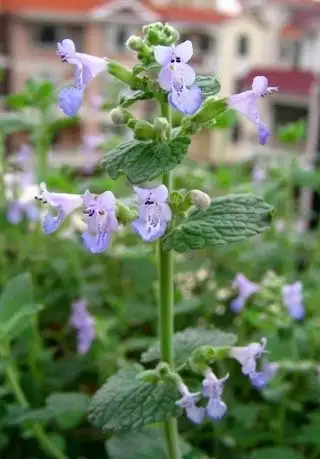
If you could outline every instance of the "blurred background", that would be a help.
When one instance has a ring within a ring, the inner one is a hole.
[[[67,118],[58,110],[57,90],[72,82],[74,69],[56,56],[56,42],[71,37],[78,51],[115,60],[131,68],[137,61],[124,44],[131,35],[142,35],[142,25],[157,21],[168,22],[179,30],[181,40],[191,39],[194,49],[192,63],[198,75],[216,75],[221,84],[221,98],[249,88],[255,75],[266,75],[270,86],[279,86],[279,91],[259,102],[261,117],[273,132],[267,146],[258,146],[256,128],[230,110],[217,117],[215,125],[194,136],[187,161],[176,169],[175,189],[201,189],[214,198],[228,193],[251,192],[261,196],[276,209],[271,230],[246,242],[175,256],[175,324],[177,332],[189,327],[214,327],[237,334],[239,346],[267,337],[269,357],[278,367],[266,388],[255,390],[232,360],[215,369],[220,376],[231,373],[223,394],[229,410],[221,422],[194,426],[182,417],[179,424],[184,440],[184,459],[289,459],[320,459],[320,283],[320,231],[318,223],[320,208],[319,136],[320,2],[313,0],[53,0],[0,0],[0,202],[0,457],[4,459],[101,459],[166,459],[165,449],[156,427],[120,437],[103,434],[86,421],[90,397],[114,373],[128,363],[139,361],[157,333],[157,272],[153,246],[143,244],[129,228],[121,227],[107,253],[95,257],[83,248],[80,235],[83,228],[81,213],[72,215],[57,233],[45,237],[38,222],[44,210],[34,200],[40,181],[46,181],[49,190],[72,193],[113,191],[123,204],[133,203],[132,188],[123,177],[114,183],[98,164],[103,155],[121,142],[133,138],[132,131],[113,123],[109,113],[130,90],[104,73],[90,83],[78,117]],[[72,313],[80,306],[90,320],[92,336],[87,350],[79,349],[78,331],[72,324]],[[134,115],[152,121],[158,110],[152,100],[135,104]],[[55,454],[34,433],[39,426],[44,430]],[[256,286],[244,288],[237,274],[242,274]],[[186,381],[197,390],[200,383],[186,372]],[[233,306],[240,296],[241,308]],[[173,122],[179,121],[179,114],[174,113]],[[289,295],[285,287],[295,286]]]

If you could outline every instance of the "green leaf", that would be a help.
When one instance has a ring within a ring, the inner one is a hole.
[[[195,82],[196,85],[199,86],[202,91],[202,95],[203,99],[205,99],[210,96],[217,94],[220,90],[221,85],[217,78],[214,76],[197,76]]]
[[[26,305],[30,305],[34,303],[33,294],[33,287],[31,277],[29,273],[23,273],[15,277],[8,282],[0,297],[0,325],[8,321],[18,312]]]
[[[276,459],[304,459],[303,455],[301,453],[290,448],[282,447],[284,448],[278,447],[269,447],[267,448],[262,448],[255,450],[249,455],[249,459],[271,459],[269,458]]]
[[[258,234],[269,229],[272,217],[273,207],[264,202],[262,198],[249,194],[233,194],[215,199],[207,209],[198,209],[194,211],[182,221],[179,225],[175,227],[164,237],[163,244],[165,250],[173,249],[180,253],[190,250],[202,249],[209,246],[221,245],[233,242],[237,242]]]
[[[180,163],[181,163],[185,156],[190,142],[189,138],[181,137],[177,137],[169,142],[132,140],[122,143],[116,148],[108,152],[105,156],[102,162],[112,179],[117,179],[120,173],[123,172],[131,183],[136,184],[140,184],[154,179],[160,175],[171,170]]]
[[[42,305],[27,305],[22,307],[22,309],[18,311],[9,319],[5,322],[0,324],[0,339],[12,339],[20,335],[31,323],[30,319],[44,308]]]
[[[179,410],[175,403],[179,396],[176,387],[171,383],[150,384],[138,378],[137,377],[143,368],[139,365],[124,368],[110,378],[104,386],[94,395],[89,408],[89,421],[94,425],[106,431],[111,431],[115,432],[140,429],[145,426],[158,422],[163,422],[173,416],[178,414]]]
[[[230,346],[235,343],[237,338],[234,334],[224,332],[217,329],[194,328],[190,328],[174,335],[173,341],[175,360],[175,366],[179,367],[185,364],[194,350],[199,347],[205,345],[210,345],[214,347],[221,347]],[[159,342],[156,342],[143,354],[141,360],[144,362],[148,362],[156,360],[160,360],[160,347]]]
[[[143,429],[137,432],[127,432],[118,436],[115,436],[110,440],[106,442],[106,448],[110,459],[129,459],[166,459],[167,457],[165,441],[162,429],[155,427]],[[181,442],[181,448],[184,458],[190,451],[190,446]]]
[[[139,101],[144,100],[152,99],[153,97],[153,93],[149,92],[141,91],[137,91],[130,95],[131,96],[121,98],[120,104],[123,108],[127,108]]]
[[[22,131],[27,129],[31,126],[28,124],[22,119],[20,114],[16,113],[7,113],[5,112],[0,115],[0,131],[3,131],[5,135],[8,135],[15,132]]]
[[[46,409],[56,421],[61,428],[66,429],[72,428],[78,425],[82,420],[87,412],[88,407],[89,403],[89,396],[83,393],[69,392],[65,392],[63,393],[54,393],[49,396],[46,400]]]

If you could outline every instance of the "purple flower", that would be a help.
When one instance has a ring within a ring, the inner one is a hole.
[[[264,388],[267,383],[274,378],[279,368],[279,364],[275,362],[268,362],[263,364],[262,371],[257,372],[253,373],[250,377],[252,384],[255,388],[260,389]]]
[[[238,297],[234,299],[231,303],[231,309],[236,313],[240,312],[243,308],[248,298],[253,294],[257,292],[260,288],[260,286],[248,280],[243,274],[239,273],[236,276],[233,282],[233,287],[236,287],[238,290]]]
[[[81,354],[87,353],[95,337],[95,324],[92,316],[88,313],[87,308],[87,300],[81,299],[72,303],[72,312],[71,316],[70,321],[71,326],[77,330],[77,352]]]
[[[53,193],[48,191],[45,184],[41,182],[40,187],[40,192],[36,199],[40,201],[44,204],[47,204],[52,207],[57,211],[55,216],[49,213],[45,216],[42,223],[43,231],[48,234],[52,233],[58,229],[58,228],[67,217],[71,213],[82,206],[82,198],[80,195],[64,193]]]
[[[117,231],[118,227],[118,223],[115,212],[116,208],[116,200],[112,192],[106,191],[100,195],[93,195],[88,191],[86,191],[83,200],[85,219],[88,226],[88,231],[82,234],[82,238],[87,249],[94,253],[103,253],[107,248],[111,239],[111,233]]]
[[[190,421],[196,424],[200,424],[203,420],[205,415],[205,409],[202,407],[197,407],[196,404],[201,398],[201,393],[190,393],[187,386],[181,382],[178,388],[182,396],[182,398],[175,403],[185,410],[187,416]]]
[[[257,76],[253,79],[252,88],[253,89],[233,95],[229,99],[229,107],[237,111],[247,118],[250,121],[256,125],[258,131],[259,141],[261,145],[266,144],[267,140],[271,133],[267,127],[263,123],[260,118],[257,107],[257,101],[259,98],[270,94],[279,89],[276,87],[268,87],[268,81],[266,77],[262,76]]]
[[[304,318],[305,314],[305,310],[303,302],[302,291],[302,287],[303,287],[301,282],[296,282],[294,283],[283,286],[282,291],[282,297],[284,305],[286,306],[291,317],[296,320],[300,320]]]
[[[209,368],[205,373],[205,378],[202,384],[203,388],[202,392],[203,396],[209,398],[209,401],[206,408],[207,413],[209,418],[213,420],[220,420],[224,415],[227,409],[226,404],[222,401],[221,397],[223,392],[223,388],[225,381],[229,378],[229,374],[219,380]]]
[[[165,90],[169,91],[168,100],[175,108],[186,115],[190,115],[196,112],[199,108],[202,102],[201,90],[195,85],[195,73],[192,67],[188,63],[193,54],[192,42],[188,40],[176,46],[155,46],[154,51],[155,59],[162,67],[158,77],[159,85]]]
[[[256,374],[256,370],[257,362],[265,352],[265,349],[267,342],[266,338],[262,338],[259,344],[256,342],[244,347],[232,347],[230,350],[230,356],[237,360],[241,364],[242,370],[243,375],[249,375],[250,378]]]
[[[8,207],[7,213],[7,217],[8,221],[12,224],[17,224],[21,221],[24,216],[30,221],[35,221],[39,219],[40,214],[39,210],[36,205],[32,202],[28,201],[17,200],[11,202]]]
[[[32,159],[32,149],[29,145],[25,144],[22,144],[19,151],[16,154],[15,159],[18,165],[24,170],[29,170],[31,161]]]
[[[166,230],[167,224],[172,219],[172,213],[167,203],[168,195],[168,191],[165,185],[161,185],[152,189],[148,189],[133,187],[138,196],[140,202],[139,211],[139,218],[132,223],[133,230],[137,232],[145,242],[150,242],[162,237]]]
[[[81,106],[84,90],[93,79],[102,71],[106,68],[106,59],[97,57],[82,53],[76,52],[75,45],[71,39],[65,39],[57,43],[57,55],[61,58],[62,62],[66,62],[75,65],[75,83],[74,87],[64,88],[59,92],[59,106],[66,115],[70,116],[74,116]]]

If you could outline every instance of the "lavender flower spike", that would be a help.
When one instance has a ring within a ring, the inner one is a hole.
[[[258,131],[259,141],[261,145],[266,144],[267,140],[271,133],[267,127],[265,126],[260,118],[257,108],[257,100],[261,97],[271,94],[273,92],[278,90],[278,87],[268,87],[268,81],[266,77],[262,76],[257,76],[253,79],[252,88],[253,89],[233,95],[229,99],[229,108],[236,110],[244,116],[250,121],[255,124]]]
[[[209,418],[213,420],[220,420],[224,415],[227,409],[226,405],[221,399],[223,388],[225,381],[229,378],[229,374],[220,379],[219,380],[209,368],[205,373],[205,378],[203,382],[203,389],[202,393],[204,397],[208,397],[209,401],[206,410]]]
[[[58,229],[58,228],[67,217],[70,214],[82,206],[82,198],[80,195],[64,193],[53,193],[48,191],[46,187],[45,183],[40,183],[40,192],[36,199],[40,201],[44,204],[47,204],[55,209],[57,213],[55,216],[49,213],[45,216],[42,223],[43,231],[48,234],[52,233]]]
[[[302,291],[302,287],[303,287],[301,282],[296,282],[294,283],[283,286],[282,291],[282,296],[284,305],[286,306],[291,317],[296,320],[300,320],[304,318],[305,314],[305,310],[303,302]]]
[[[152,189],[148,189],[133,187],[138,196],[140,202],[139,211],[139,218],[132,223],[133,230],[137,232],[145,242],[150,242],[162,237],[166,230],[167,224],[172,218],[172,213],[167,203],[168,195],[168,191],[165,185],[161,185]]]
[[[205,415],[205,409],[202,407],[197,407],[196,404],[201,398],[201,393],[190,393],[187,386],[181,382],[178,388],[182,396],[182,398],[175,403],[185,410],[187,416],[190,421],[196,424],[200,424],[203,420]]]
[[[59,94],[59,105],[63,112],[69,116],[74,116],[81,106],[84,90],[93,79],[102,71],[106,68],[106,59],[82,53],[76,52],[75,43],[70,39],[65,39],[57,43],[57,54],[61,59],[62,62],[66,62],[75,65],[75,84],[74,86],[62,89]]]
[[[87,353],[95,337],[95,325],[92,316],[88,313],[87,308],[87,300],[81,299],[72,303],[72,312],[71,316],[70,321],[71,326],[77,330],[77,352],[81,354]]]
[[[243,308],[248,298],[259,290],[260,286],[248,280],[243,274],[239,273],[236,276],[233,282],[233,287],[236,287],[238,290],[238,297],[234,299],[231,303],[231,309],[236,313],[240,312]]]
[[[251,377],[256,374],[256,368],[257,362],[265,352],[265,349],[267,342],[266,338],[262,338],[260,343],[252,343],[247,346],[243,347],[232,347],[230,351],[230,356],[237,360],[241,365],[242,369],[242,373]]]
[[[275,362],[268,362],[263,364],[262,371],[256,372],[250,377],[253,386],[258,389],[263,389],[269,381],[273,379],[277,372],[279,368],[279,364]]]
[[[202,102],[202,97],[200,88],[195,83],[195,73],[193,69],[188,63],[193,54],[192,42],[188,40],[176,46],[155,46],[154,51],[155,59],[162,67],[158,77],[159,85],[165,90],[169,91],[168,100],[177,110],[187,115],[195,113],[199,108]]]
[[[115,212],[116,208],[116,200],[112,192],[106,191],[100,195],[93,195],[87,190],[83,198],[85,219],[88,226],[88,231],[83,233],[82,236],[83,241],[88,250],[94,253],[103,253],[107,248],[111,239],[111,233],[117,231],[118,227],[118,223]]]

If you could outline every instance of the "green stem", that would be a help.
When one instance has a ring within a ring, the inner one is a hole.
[[[48,436],[43,427],[39,423],[34,423],[31,427],[35,437],[42,448],[51,458],[56,459],[69,459],[64,454],[51,440]],[[6,375],[9,383],[11,387],[13,393],[16,399],[23,408],[28,408],[29,404],[27,399],[19,383],[18,377],[17,373],[15,369],[12,365],[8,365],[6,369]]]
[[[6,202],[5,189],[5,178],[6,169],[5,148],[5,138],[4,134],[0,131],[0,203],[3,204]]]
[[[34,133],[34,137],[36,156],[36,161],[37,177],[38,183],[46,181],[48,169],[48,150],[51,140],[51,136],[48,130],[44,125],[40,128]]]
[[[164,251],[160,240],[158,247],[159,283],[159,329],[161,356],[161,360],[169,364],[173,369],[174,361],[173,343],[174,325],[174,297],[173,274],[173,256],[171,251]],[[168,459],[181,459],[181,455],[179,441],[179,437],[176,418],[173,418],[165,422],[164,426],[168,455]],[[163,174],[162,183],[167,187],[169,194],[172,190],[173,180],[173,172]],[[167,103],[161,103],[162,112],[162,116],[167,118],[171,127],[171,119],[170,109]],[[171,135],[171,128],[170,129],[170,137]]]

